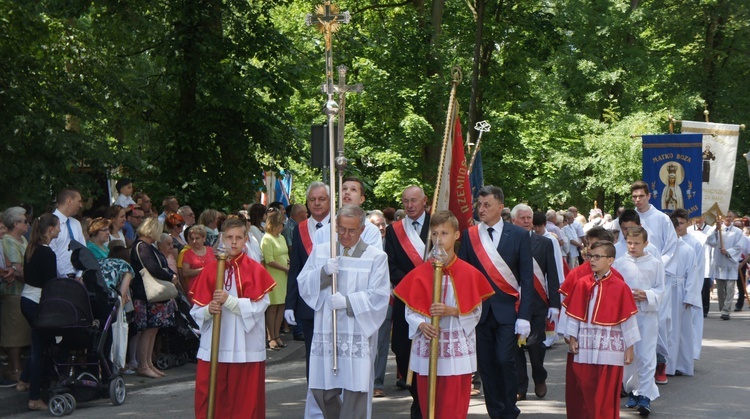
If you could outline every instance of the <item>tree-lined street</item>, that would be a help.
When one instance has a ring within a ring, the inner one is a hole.
[[[702,357],[696,364],[696,376],[670,377],[667,385],[659,386],[661,397],[652,404],[654,417],[679,418],[715,418],[744,419],[748,417],[748,400],[750,396],[750,363],[745,361],[750,350],[750,312],[733,313],[731,321],[720,321],[714,300],[713,309],[706,321]],[[180,375],[169,385],[159,385],[158,379],[143,383],[144,378],[128,377],[127,381],[131,390],[124,405],[115,408],[106,400],[80,404],[73,416],[79,418],[133,418],[137,417],[167,419],[192,417],[194,383],[191,375],[194,365],[189,364],[181,369],[166,371],[171,375]],[[266,409],[268,418],[301,418],[304,408],[305,387],[304,372],[304,352],[299,342],[290,342],[288,355],[279,353],[277,360],[268,366],[266,380]],[[548,419],[565,419],[564,389],[565,347],[559,341],[547,354],[545,364],[549,372],[548,384],[549,392],[545,399],[539,400],[531,394],[528,400],[520,402],[521,417]],[[386,397],[373,400],[373,418],[397,417],[402,418],[408,417],[408,410],[411,400],[407,392],[395,388],[395,359],[390,356],[386,378]],[[3,389],[0,393],[2,404],[0,415],[19,418],[36,417],[49,417],[48,413],[28,413],[12,414],[12,406],[24,406],[24,399],[12,389]],[[482,396],[472,398],[469,418],[487,418]],[[639,418],[637,412],[621,408],[621,418]]]

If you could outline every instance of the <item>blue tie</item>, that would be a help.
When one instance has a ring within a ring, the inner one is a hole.
[[[70,225],[70,221],[69,219],[64,223],[66,223],[70,241],[75,240],[74,234]]]
[[[491,227],[487,229],[488,235],[489,233],[490,240],[494,242],[493,236],[493,232],[496,230],[492,227]]]
[[[315,227],[316,227],[316,230],[322,227],[323,225],[322,223],[318,222]]]

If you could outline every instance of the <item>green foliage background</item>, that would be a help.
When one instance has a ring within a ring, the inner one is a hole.
[[[370,207],[398,206],[401,189],[414,182],[433,190],[450,86],[450,67],[460,64],[464,77],[457,91],[464,128],[488,119],[493,130],[482,137],[485,181],[504,188],[509,205],[524,201],[537,208],[598,205],[610,211],[627,200],[627,185],[641,176],[640,139],[632,134],[667,132],[667,118],[703,120],[704,102],[714,122],[745,123],[750,112],[750,3],[725,0],[584,1],[580,0],[395,0],[337,1],[353,18],[334,36],[334,64],[348,66],[348,83],[364,83],[365,92],[347,97],[346,151],[352,173],[365,179]],[[262,169],[284,169],[295,174],[294,198],[302,203],[305,184],[322,176],[309,165],[310,124],[322,123],[323,36],[303,21],[316,5],[312,1],[278,0],[117,1],[23,2],[0,0],[0,104],[0,208],[26,201],[43,208],[62,186],[76,186],[90,196],[104,196],[102,178],[129,176],[156,201],[169,193],[198,208],[234,209],[251,200],[262,186]],[[748,149],[747,134],[741,133],[732,205],[745,214],[750,191],[742,153]]]

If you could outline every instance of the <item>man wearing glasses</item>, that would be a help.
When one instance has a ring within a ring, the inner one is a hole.
[[[126,239],[128,242],[132,242],[135,240],[136,236],[135,232],[142,222],[144,217],[144,213],[142,208],[138,204],[137,206],[132,207],[126,211],[126,221],[123,229],[125,234]]]
[[[310,358],[308,404],[311,395],[325,418],[353,417],[362,418],[371,416],[373,363],[377,352],[377,333],[386,315],[390,294],[387,255],[381,250],[364,242],[361,237],[365,227],[365,213],[359,206],[347,205],[339,210],[336,220],[337,242],[316,244],[310,257],[297,278],[300,296],[314,311],[314,330]],[[338,354],[337,370],[333,369],[332,350]],[[335,316],[337,324],[336,342],[334,348],[333,321]],[[337,256],[331,259],[331,246],[335,246]],[[333,275],[336,275],[336,293],[333,289]]]

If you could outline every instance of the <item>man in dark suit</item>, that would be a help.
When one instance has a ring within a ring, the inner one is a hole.
[[[330,194],[327,185],[321,182],[312,182],[307,188],[307,207],[311,214],[309,218],[299,223],[294,229],[292,249],[290,255],[290,265],[288,276],[284,316],[288,324],[293,325],[300,323],[304,336],[306,360],[306,377],[309,377],[309,360],[314,328],[314,311],[304,301],[299,294],[297,278],[308,259],[313,247],[315,231],[320,228],[327,227],[330,222]]]
[[[486,186],[480,190],[478,200],[478,212],[481,223],[463,232],[458,257],[473,265],[483,273],[495,290],[495,294],[483,303],[481,318],[476,329],[478,369],[482,379],[488,413],[493,418],[516,418],[521,412],[516,406],[517,382],[515,362],[518,348],[518,336],[525,339],[529,335],[533,293],[533,268],[529,232],[503,221],[504,196],[500,187]]]
[[[560,307],[558,266],[555,257],[554,245],[551,239],[539,234],[539,228],[545,233],[546,216],[541,213],[534,213],[530,207],[521,203],[511,210],[511,218],[514,224],[529,232],[535,273],[531,323],[531,332],[525,346],[529,354],[529,359],[532,369],[532,377],[534,381],[534,391],[537,397],[542,398],[546,396],[547,390],[546,382],[547,374],[543,364],[546,351],[545,339],[546,322],[549,316],[554,318],[550,319],[556,321]],[[517,400],[525,400],[529,382],[527,372],[525,351],[523,347],[519,347],[516,363],[518,375],[518,389]]]
[[[395,287],[403,278],[408,273],[422,262],[424,255],[424,249],[429,231],[430,216],[425,210],[427,199],[422,188],[415,186],[408,186],[402,194],[402,202],[406,216],[401,220],[390,225],[386,228],[385,243],[385,251],[388,256],[391,285]],[[396,357],[398,373],[402,378],[406,377],[409,366],[409,360],[411,348],[411,341],[409,337],[409,326],[405,319],[405,306],[402,300],[395,299],[393,310],[392,349]],[[418,401],[416,379],[408,389],[413,398],[411,409],[411,418],[422,418]]]

